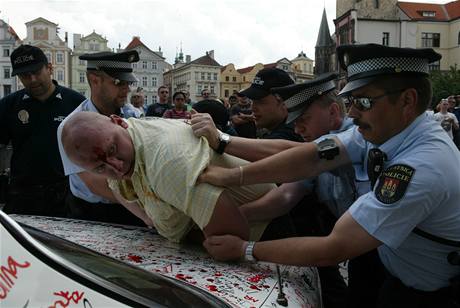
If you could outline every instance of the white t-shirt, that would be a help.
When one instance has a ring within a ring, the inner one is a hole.
[[[453,139],[453,124],[454,122],[457,126],[458,125],[458,121],[456,117],[453,113],[447,112],[446,113],[438,112],[433,115],[434,120],[435,120],[440,123],[443,129],[447,132],[451,139]]]

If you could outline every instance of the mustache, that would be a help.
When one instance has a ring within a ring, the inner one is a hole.
[[[367,124],[362,122],[361,121],[357,119],[353,119],[353,124],[360,127],[360,128],[367,129],[365,128],[370,128],[370,125]]]

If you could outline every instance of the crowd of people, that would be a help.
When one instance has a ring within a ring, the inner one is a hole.
[[[158,88],[159,102],[145,107],[143,89],[135,86],[137,80],[132,71],[132,64],[140,60],[136,51],[85,54],[79,58],[87,61],[87,78],[92,95],[87,98],[52,81],[53,67],[38,47],[21,45],[11,54],[12,74],[18,76],[25,88],[0,100],[0,144],[12,144],[13,151],[9,177],[5,184],[5,213],[55,216],[154,227],[159,234],[174,242],[189,241],[201,243],[212,256],[219,260],[261,261],[318,267],[325,307],[460,307],[460,281],[460,96],[454,94],[432,106],[432,90],[428,75],[428,65],[442,57],[431,49],[396,48],[368,44],[339,46],[337,50],[339,65],[346,73],[346,82],[333,72],[297,85],[284,70],[268,67],[258,72],[250,87],[223,99],[215,99],[207,88],[200,93],[202,100],[193,103],[187,90],[171,92],[165,85]],[[339,272],[337,264],[349,259],[347,284]]]

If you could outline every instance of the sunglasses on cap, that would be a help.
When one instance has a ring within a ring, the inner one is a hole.
[[[387,92],[379,96],[373,97],[357,97],[350,95],[346,97],[348,103],[360,111],[367,111],[371,109],[375,103],[375,101],[387,96],[401,92],[405,90],[406,89],[399,89],[393,91]]]

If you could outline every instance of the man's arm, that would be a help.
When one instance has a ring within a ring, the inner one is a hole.
[[[259,199],[242,205],[238,208],[244,215],[249,222],[258,221],[266,221],[286,214],[300,201],[307,192],[307,190],[302,182],[285,183],[270,191]]]
[[[289,148],[301,145],[303,143],[299,143],[286,140],[272,140],[254,139],[231,136],[231,141],[225,148],[225,153],[250,161],[255,161],[280,152]],[[192,111],[191,123],[194,134],[198,137],[204,136],[208,141],[210,146],[215,150],[218,148],[219,142],[219,133],[210,115],[205,113],[197,113]]]
[[[365,253],[381,245],[380,241],[373,237],[354,220],[347,211],[338,221],[335,226],[330,235],[323,237],[301,237],[262,242],[257,242],[254,248],[254,256],[257,260],[276,263],[303,266],[323,266],[334,265],[344,260],[352,258]],[[248,243],[235,236],[226,235],[222,236],[211,237],[204,242],[204,246],[213,257],[219,260],[235,260],[241,258]]]
[[[318,154],[317,145],[314,143],[303,143],[299,146],[294,147],[266,158],[249,164],[242,167],[229,169],[215,166],[209,166],[200,176],[199,181],[204,182],[223,187],[248,185],[262,183],[286,183],[300,180],[316,176],[323,172],[335,169],[350,162],[349,158],[344,146],[337,138],[333,138],[339,147],[339,154],[331,160],[320,159]]]
[[[90,190],[93,193],[104,198],[105,199],[110,201],[114,203],[120,203],[114,195],[112,191],[108,186],[106,178],[86,171],[82,172],[78,173],[78,175],[85,184]]]
[[[147,215],[144,209],[139,206],[138,201],[134,201],[130,202],[126,200],[120,195],[116,192],[112,190],[113,196],[117,199],[117,203],[121,204],[126,208],[134,215],[139,218],[148,226],[153,227],[153,223],[152,221]]]

